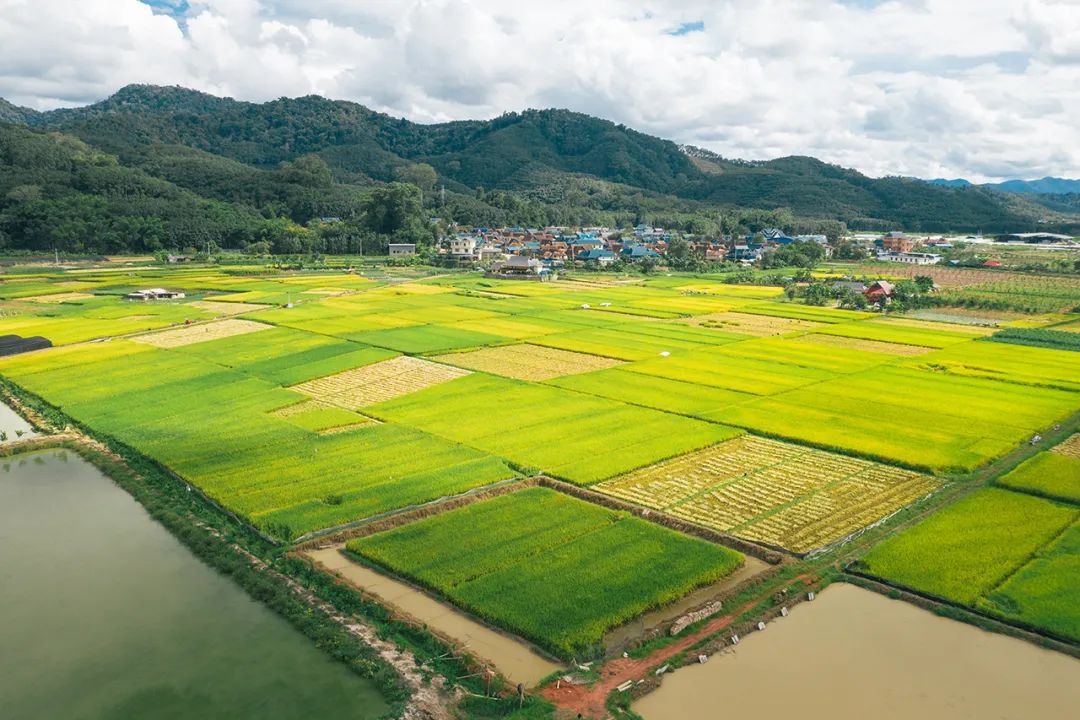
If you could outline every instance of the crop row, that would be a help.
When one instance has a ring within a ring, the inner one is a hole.
[[[617,478],[596,486],[599,491],[723,531],[803,553],[840,538],[913,501],[936,487],[936,483],[925,475],[759,437],[743,436],[710,448]]]

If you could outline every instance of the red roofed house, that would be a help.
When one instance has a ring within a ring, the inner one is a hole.
[[[882,298],[886,299],[892,296],[893,290],[893,285],[886,281],[875,281],[868,286],[863,292],[864,297],[870,302],[879,302]]]

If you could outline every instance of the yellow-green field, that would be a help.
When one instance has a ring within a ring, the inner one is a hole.
[[[744,537],[804,553],[852,532],[935,487],[929,476],[969,471],[1006,454],[1032,435],[1080,411],[1080,352],[984,341],[987,328],[801,305],[787,301],[779,287],[730,285],[714,277],[658,276],[619,282],[597,276],[543,283],[504,281],[459,274],[364,277],[340,272],[282,272],[187,267],[40,273],[0,277],[0,333],[39,336],[64,346],[0,360],[0,374],[98,431],[161,461],[200,489],[269,532],[292,537],[522,475],[541,472],[576,483],[623,488],[640,502]],[[660,500],[629,491],[659,471],[722,456],[732,443],[800,452],[829,468],[812,476],[758,468],[740,482],[716,476],[702,497]],[[184,300],[129,303],[123,295],[146,286],[185,291]]]

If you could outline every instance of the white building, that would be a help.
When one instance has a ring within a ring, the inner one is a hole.
[[[891,262],[895,262],[918,265],[929,265],[941,263],[942,255],[931,253],[905,252],[890,252],[880,254],[877,259]]]
[[[477,238],[468,235],[462,236],[455,236],[450,239],[450,255],[460,258],[470,258],[474,257],[477,246]]]
[[[161,288],[151,288],[132,292],[127,294],[126,298],[130,300],[139,300],[143,301],[161,299],[181,299],[185,297],[185,293],[177,291],[172,291]]]
[[[415,255],[416,247],[415,243],[390,243],[388,247],[390,256],[396,256]]]

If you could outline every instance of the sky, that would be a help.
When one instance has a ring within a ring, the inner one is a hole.
[[[0,0],[0,98],[40,110],[98,102],[128,83],[178,85],[250,101],[314,94],[351,101],[419,122],[491,117],[526,108],[560,107],[596,115],[654,135],[748,160],[807,154],[875,176],[963,177],[976,181],[1055,176],[1080,178],[1080,0],[386,0]]]

